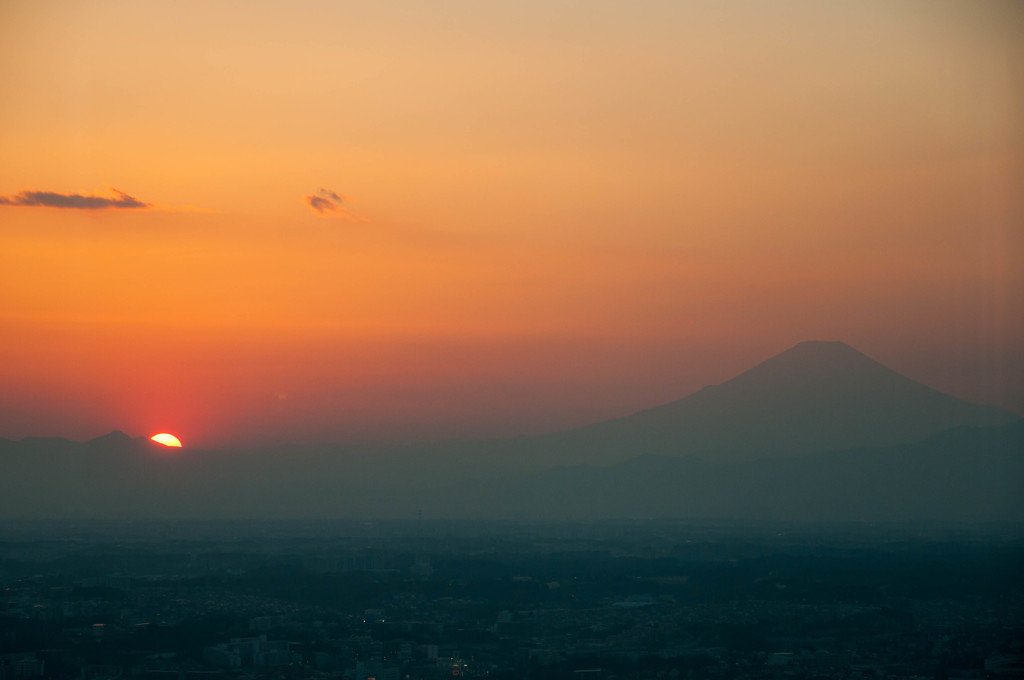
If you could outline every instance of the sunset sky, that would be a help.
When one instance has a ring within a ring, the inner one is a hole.
[[[664,403],[725,379],[804,339],[842,340],[914,379],[960,397],[1024,411],[1024,4],[1013,0],[700,1],[330,2],[0,2],[0,437],[53,436],[88,439],[118,428],[134,436],[171,431],[188,445],[218,448],[271,442],[394,441],[535,433],[562,429]]]

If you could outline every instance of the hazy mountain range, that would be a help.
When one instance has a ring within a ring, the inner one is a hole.
[[[1024,422],[1016,414],[945,395],[890,370],[841,342],[804,342],[719,385],[707,387],[678,401],[574,430],[544,436],[402,447],[351,447],[332,445],[242,453],[175,451],[117,432],[83,443],[54,438],[0,439],[0,517],[346,517],[383,518],[416,517],[562,519],[677,517],[809,520],[1024,520]]]

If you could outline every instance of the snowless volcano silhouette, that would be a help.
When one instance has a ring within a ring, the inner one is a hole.
[[[706,387],[682,399],[616,419],[604,421],[578,429],[538,438],[531,449],[551,455],[561,464],[586,463],[607,465],[647,453],[677,456],[697,456],[717,462],[914,442],[957,426],[992,426],[1013,423],[1019,416],[994,407],[970,403],[929,388],[888,368],[842,342],[807,340],[718,385]]]

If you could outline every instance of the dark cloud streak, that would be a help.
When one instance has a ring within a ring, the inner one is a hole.
[[[335,192],[321,187],[316,194],[306,196],[305,199],[313,210],[322,215],[326,212],[330,211],[335,212],[339,210],[344,202],[342,196]]]
[[[143,209],[152,206],[114,188],[115,197],[109,197],[75,194],[65,194],[43,191],[23,191],[13,196],[0,196],[0,205],[31,207],[49,207],[67,209],[94,210],[119,209]]]

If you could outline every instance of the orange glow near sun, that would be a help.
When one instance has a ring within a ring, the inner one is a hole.
[[[153,441],[168,447],[176,447],[180,448],[182,445],[179,439],[174,435],[166,433],[161,433],[155,435],[150,438]]]
[[[243,22],[231,2],[163,2],[20,3],[0,2],[0,439],[55,435],[81,442],[114,429],[140,434],[166,424],[188,434],[194,453],[318,442],[339,444],[442,441],[553,433],[663,404],[724,380],[805,339],[841,339],[884,364],[951,394],[1024,414],[1024,229],[1016,228],[1024,214],[1022,101],[1024,0],[795,2],[662,2],[454,2],[433,13],[414,0],[363,2],[250,3]],[[52,6],[67,7],[74,20],[53,22]],[[162,431],[153,441],[177,449],[181,442]],[[307,39],[311,22],[334,39]]]

